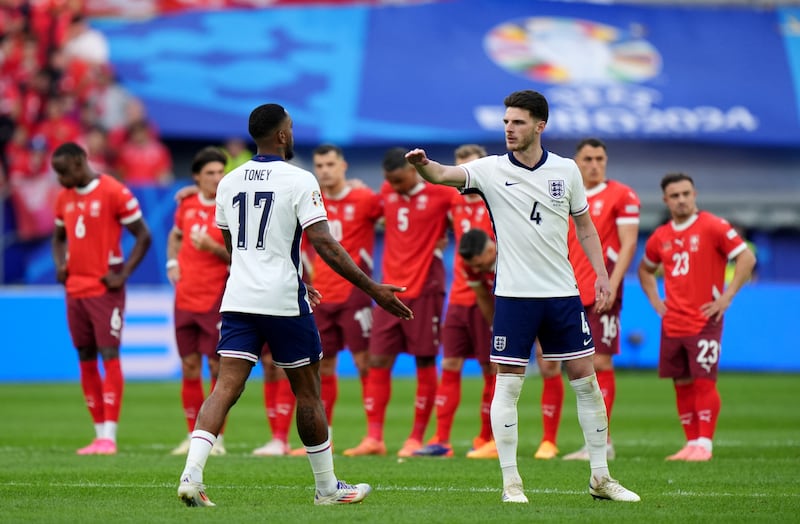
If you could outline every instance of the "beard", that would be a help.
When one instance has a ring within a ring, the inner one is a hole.
[[[285,159],[288,161],[294,158],[295,154],[293,148],[293,141],[287,144],[285,152]]]

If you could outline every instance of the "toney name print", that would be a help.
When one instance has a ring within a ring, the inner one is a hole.
[[[244,180],[252,181],[257,180],[263,181],[268,180],[271,172],[271,170],[267,169],[244,169]]]

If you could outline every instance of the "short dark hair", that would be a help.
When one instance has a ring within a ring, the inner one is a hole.
[[[326,143],[327,144],[322,144],[316,147],[313,151],[313,156],[320,155],[324,155],[333,152],[340,158],[344,158],[344,154],[342,148],[334,144]]]
[[[469,260],[476,256],[480,255],[486,248],[490,236],[484,231],[478,228],[474,228],[467,231],[463,234],[459,243],[458,250],[459,255],[465,260]]]
[[[547,122],[549,116],[549,108],[547,100],[541,93],[531,90],[522,90],[511,93],[504,100],[504,104],[506,108],[513,107],[528,110],[533,118]]]
[[[682,181],[689,181],[694,188],[694,181],[689,175],[679,172],[667,174],[663,177],[660,184],[662,191],[665,191],[666,187],[670,184]]]
[[[218,148],[211,145],[200,150],[194,157],[191,164],[191,170],[193,174],[197,174],[204,168],[206,164],[213,162],[220,162],[225,166],[227,162],[227,156]]]
[[[476,155],[481,158],[487,155],[486,149],[482,146],[477,144],[465,144],[458,147],[455,151],[454,155],[457,160],[466,158],[471,156]]]
[[[280,125],[288,116],[286,110],[279,104],[270,103],[259,106],[250,113],[248,129],[249,133],[254,140],[262,139],[275,132]]]
[[[575,149],[576,153],[580,151],[583,147],[587,146],[594,147],[599,147],[603,149],[603,150],[607,152],[607,148],[605,143],[601,140],[597,138],[593,137],[585,138],[578,142]]]
[[[54,151],[52,157],[61,156],[65,156],[78,158],[83,157],[87,157],[87,153],[82,147],[77,144],[73,142],[67,142],[58,146]]]
[[[409,165],[405,157],[405,155],[408,150],[402,147],[395,147],[388,150],[385,155],[382,166],[385,172],[389,172],[406,167]]]

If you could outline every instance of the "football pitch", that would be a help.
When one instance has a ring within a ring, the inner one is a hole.
[[[228,456],[210,457],[204,474],[208,494],[216,508],[185,508],[176,497],[176,487],[185,459],[168,453],[185,435],[178,382],[128,382],[119,432],[119,453],[114,456],[77,456],[74,451],[92,440],[92,427],[78,383],[40,384],[0,384],[0,522],[225,522],[426,523],[589,522],[798,522],[800,511],[800,375],[723,373],[719,381],[723,404],[711,463],[665,462],[664,457],[682,447],[683,435],[678,423],[671,382],[657,379],[654,371],[618,371],[617,396],[611,430],[618,458],[610,462],[611,474],[642,497],[641,503],[595,502],[587,492],[588,464],[561,460],[537,461],[532,458],[541,436],[539,405],[541,380],[533,375],[527,379],[520,402],[519,465],[530,504],[502,504],[500,470],[496,460],[474,460],[463,457],[478,429],[477,409],[482,382],[474,377],[464,379],[462,400],[453,429],[454,458],[415,458],[399,461],[395,454],[409,433],[413,415],[414,378],[395,379],[386,422],[387,457],[341,457],[341,451],[358,443],[366,430],[358,382],[351,378],[340,380],[340,394],[334,417],[334,451],[337,476],[350,482],[369,482],[374,491],[362,504],[350,506],[313,506],[313,479],[306,457],[258,458],[249,454],[269,438],[263,406],[262,383],[255,374],[229,418],[225,434]],[[582,445],[572,393],[568,385],[558,444],[563,456]],[[300,446],[293,427],[291,445]],[[426,436],[433,434],[434,420]]]

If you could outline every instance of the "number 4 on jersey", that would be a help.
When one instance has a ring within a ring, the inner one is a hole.
[[[542,219],[541,214],[538,210],[537,212],[538,201],[535,201],[530,215],[530,220],[535,222],[538,225],[540,225]]]

